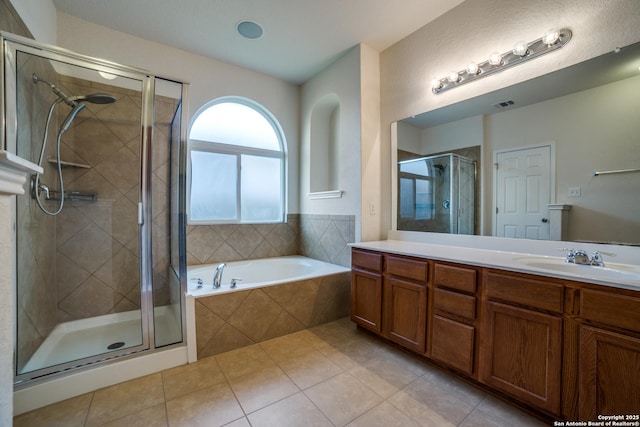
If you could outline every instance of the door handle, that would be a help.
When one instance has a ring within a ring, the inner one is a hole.
[[[542,218],[541,222],[543,223],[547,223],[548,221],[548,219],[546,218]]]

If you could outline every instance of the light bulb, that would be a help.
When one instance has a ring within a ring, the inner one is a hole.
[[[554,28],[547,31],[542,38],[542,42],[549,46],[550,46],[556,43],[560,36],[559,30],[555,28]]]
[[[489,60],[488,60],[490,64],[494,66],[498,66],[502,64],[502,55],[499,53],[495,52],[490,55]]]
[[[451,71],[447,76],[447,80],[452,83],[455,83],[459,81],[460,80],[459,73],[455,71]]]
[[[472,62],[467,66],[466,70],[469,75],[477,75],[479,72],[479,67],[477,63],[473,62]]]
[[[528,55],[529,51],[527,42],[523,41],[518,41],[514,46],[512,51],[514,55],[516,55],[522,57]]]
[[[116,75],[101,71],[98,72],[101,77],[107,80],[113,80],[117,78],[117,76]]]
[[[442,88],[442,84],[440,80],[438,79],[433,79],[431,82],[431,87],[433,90]]]

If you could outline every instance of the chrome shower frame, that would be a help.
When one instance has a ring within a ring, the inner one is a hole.
[[[16,390],[86,370],[146,354],[155,353],[179,347],[186,347],[185,293],[187,288],[186,279],[186,224],[185,215],[186,199],[185,195],[186,143],[188,116],[187,108],[188,84],[179,80],[162,76],[145,70],[79,54],[51,45],[40,43],[30,39],[0,31],[0,80],[3,90],[0,94],[0,110],[3,120],[0,130],[1,147],[11,152],[16,153],[18,120],[17,113],[17,89],[15,81],[18,51],[48,59],[62,62],[99,72],[103,72],[142,81],[141,156],[138,215],[140,255],[141,305],[143,340],[141,345],[131,347],[18,375],[14,376],[14,386]],[[152,240],[151,181],[152,174],[151,161],[154,121],[154,83],[156,78],[182,84],[182,107],[179,153],[179,195],[178,220],[179,224],[178,243],[181,318],[182,324],[182,342],[155,349],[153,290]],[[12,244],[14,256],[12,260],[12,296],[14,318],[15,322],[17,298],[16,198],[12,199]],[[17,328],[14,324],[14,350],[17,344]]]

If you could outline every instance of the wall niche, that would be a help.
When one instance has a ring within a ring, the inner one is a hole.
[[[337,94],[329,94],[320,99],[314,106],[311,113],[310,122],[310,198],[340,198],[343,192],[339,190],[340,164],[340,103]]]

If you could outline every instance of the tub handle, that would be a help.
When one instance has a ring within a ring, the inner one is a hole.
[[[197,288],[201,288],[203,286],[203,282],[202,278],[192,278],[189,280],[194,281],[198,282],[197,283]]]
[[[231,279],[230,288],[235,289],[236,287],[237,281],[242,281],[242,279],[240,278],[233,278]]]

